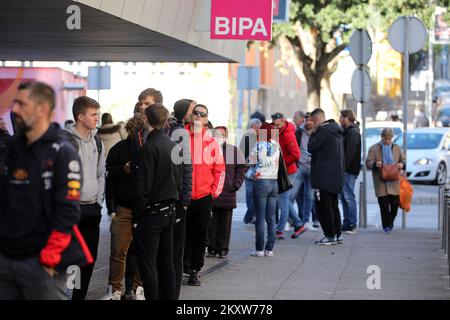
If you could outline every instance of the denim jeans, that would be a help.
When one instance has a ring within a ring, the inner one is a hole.
[[[299,167],[298,176],[300,187],[302,187],[303,192],[301,198],[297,197],[297,201],[301,201],[301,205],[299,202],[299,216],[303,223],[306,223],[310,221],[310,216],[312,212],[313,205],[314,199],[314,190],[311,185],[310,171],[303,167]],[[313,221],[318,219],[313,216]]]
[[[289,176],[294,187],[283,193],[279,194],[278,198],[279,202],[280,210],[280,217],[278,222],[277,229],[279,232],[283,232],[286,223],[289,217],[290,221],[291,220],[295,227],[300,227],[304,225],[303,221],[299,217],[294,208],[293,202],[298,192],[300,185],[299,172],[295,172],[297,173],[289,175]]]
[[[342,204],[344,217],[343,224],[343,228],[356,227],[357,223],[357,205],[354,192],[355,184],[357,176],[349,174],[345,174],[344,179],[344,186],[343,191],[340,195],[341,202]]]
[[[275,223],[275,210],[278,193],[278,184],[277,180],[265,179],[261,179],[254,182],[254,200],[256,216],[256,220],[255,229],[256,233],[255,238],[255,246],[257,251],[264,251],[262,250],[272,251],[275,243],[276,224]],[[264,248],[265,222],[267,223],[267,241]]]
[[[244,223],[251,223],[255,216],[254,204],[253,191],[254,181],[249,179],[245,179],[246,197],[246,201],[247,209],[246,213],[244,217]]]

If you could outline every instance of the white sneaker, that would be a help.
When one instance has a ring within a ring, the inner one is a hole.
[[[136,295],[136,300],[145,300],[144,289],[143,287],[139,286],[136,288],[135,297]]]
[[[251,255],[251,256],[256,257],[264,257],[264,251],[254,251]]]
[[[109,285],[107,289],[107,294],[100,300],[121,300],[121,291],[116,291],[112,292],[112,285]]]
[[[286,222],[284,230],[285,232],[289,232],[291,229],[289,222]]]
[[[264,251],[264,256],[267,257],[273,257],[273,251],[266,251],[268,250]]]

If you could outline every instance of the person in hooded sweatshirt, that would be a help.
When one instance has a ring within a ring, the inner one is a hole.
[[[324,237],[315,243],[318,245],[335,245],[342,242],[341,223],[341,219],[338,204],[338,195],[342,192],[344,183],[344,159],[343,130],[333,119],[326,121],[325,114],[322,109],[318,108],[311,113],[312,122],[314,122],[313,131],[308,144],[308,150],[311,155],[311,182],[312,186],[315,190],[315,203],[317,216],[324,233]]]
[[[78,144],[78,152],[81,159],[83,178],[83,183],[81,189],[81,199],[80,203],[81,211],[81,218],[79,226],[80,231],[85,239],[94,259],[94,264],[87,266],[81,270],[81,288],[73,290],[72,300],[84,300],[86,296],[97,255],[100,231],[101,212],[105,186],[106,159],[104,146],[98,136],[96,137],[97,131],[96,127],[99,119],[99,113],[100,107],[99,103],[95,100],[85,96],[82,96],[75,99],[72,109],[75,123],[69,127],[67,131],[74,137]]]

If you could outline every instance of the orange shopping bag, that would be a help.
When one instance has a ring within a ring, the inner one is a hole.
[[[414,190],[412,186],[404,175],[402,175],[400,179],[400,195],[399,193],[400,201],[400,208],[404,210],[405,212],[409,212],[411,209],[412,199]]]

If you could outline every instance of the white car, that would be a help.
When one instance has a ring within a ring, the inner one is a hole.
[[[394,135],[394,139],[396,139],[403,134],[403,122],[387,121],[374,121],[366,123],[366,156],[370,147],[377,143],[381,141],[381,133],[384,128],[392,128]]]
[[[450,162],[450,128],[421,128],[412,130],[407,133],[407,164],[406,168],[408,180],[413,181],[425,181],[432,182],[436,184],[444,184],[447,180]],[[402,146],[402,137],[399,137],[395,142]]]

